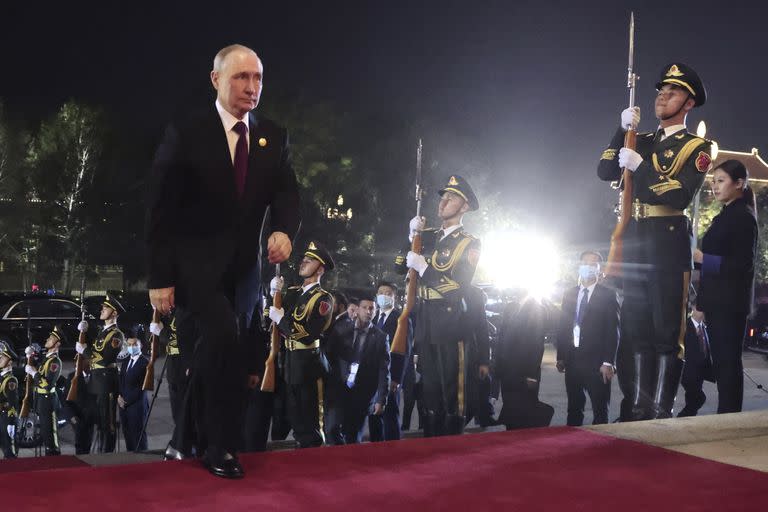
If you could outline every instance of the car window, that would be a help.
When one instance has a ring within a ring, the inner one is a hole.
[[[28,309],[31,318],[74,318],[80,316],[80,308],[75,304],[71,302],[63,300],[32,300],[22,301],[13,308],[8,315],[9,318],[26,318]]]
[[[51,313],[49,316],[60,318],[72,318],[81,316],[81,311],[79,306],[71,302],[63,300],[54,300],[49,303]]]

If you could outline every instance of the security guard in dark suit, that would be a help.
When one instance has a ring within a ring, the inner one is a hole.
[[[299,266],[299,276],[304,279],[301,286],[290,287],[283,297],[282,308],[269,307],[269,318],[277,324],[284,341],[280,355],[281,371],[286,386],[287,414],[296,440],[301,448],[320,446],[324,441],[323,415],[324,411],[324,378],[329,370],[327,360],[321,349],[320,337],[329,327],[333,319],[333,296],[320,286],[320,279],[326,270],[334,269],[334,262],[329,252],[315,240],[308,244]],[[282,279],[275,278],[271,284],[272,289],[282,288]]]
[[[16,420],[18,415],[19,401],[18,379],[14,375],[12,369],[13,361],[17,359],[17,355],[6,341],[0,341],[0,448],[3,452],[5,458],[16,458],[15,433]]]
[[[402,274],[410,267],[419,273],[418,301],[414,341],[423,378],[423,391],[426,414],[424,421],[424,436],[433,436],[462,433],[465,425],[467,368],[466,347],[470,334],[466,332],[470,323],[466,320],[467,302],[465,295],[471,283],[480,254],[480,240],[463,230],[461,221],[465,213],[479,209],[479,203],[468,182],[460,175],[453,175],[439,192],[441,198],[438,208],[438,215],[442,222],[441,228],[424,229],[424,218],[415,217],[410,224],[411,234],[422,230],[423,255],[409,251],[405,257],[399,256],[394,263]],[[486,364],[483,377],[487,377],[488,369]]]
[[[102,304],[100,319],[105,322],[104,328],[98,334],[92,344],[88,345],[76,343],[76,351],[88,358],[92,373],[89,391],[96,396],[96,401],[98,418],[97,429],[99,441],[99,453],[113,452],[115,448],[117,424],[116,417],[117,412],[116,407],[118,392],[117,356],[121,351],[125,341],[124,335],[117,326],[118,315],[125,312],[125,308],[116,296],[108,294]],[[84,321],[77,326],[82,333],[88,330],[88,323]]]
[[[57,418],[58,400],[56,392],[56,384],[61,374],[62,362],[58,356],[58,352],[63,336],[60,329],[56,327],[49,335],[45,343],[46,357],[41,367],[37,368],[29,364],[25,365],[25,372],[33,378],[33,385],[35,413],[38,415],[42,440],[45,446],[45,456],[60,455],[58,439],[58,423]]]
[[[660,123],[658,132],[638,134],[636,149],[623,148],[625,131],[639,124],[640,113],[637,107],[622,112],[622,125],[603,154],[598,166],[598,176],[603,180],[618,180],[624,168],[633,172],[633,215],[624,244],[622,327],[622,343],[631,343],[634,365],[633,398],[631,420],[671,417],[674,400],[679,385],[684,356],[684,339],[693,244],[691,225],[684,211],[698,192],[711,165],[711,142],[686,132],[685,119],[690,110],[704,104],[707,96],[704,85],[694,70],[678,61],[664,67],[656,87],[655,113]]]

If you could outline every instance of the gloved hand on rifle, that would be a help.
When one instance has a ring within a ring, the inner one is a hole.
[[[636,170],[643,161],[643,158],[635,151],[631,149],[625,147],[620,149],[618,161],[620,168],[627,169],[633,172]]]
[[[640,119],[640,111],[639,107],[635,106],[635,107],[625,109],[621,114],[621,125],[622,129],[626,132],[630,129],[636,130],[639,125]]]
[[[34,355],[34,350],[31,346],[27,346],[25,349],[25,356],[28,358]]]
[[[270,282],[270,294],[273,298],[277,292],[282,290],[284,283],[284,279],[280,276],[275,276]]]
[[[87,332],[89,325],[88,327],[88,323],[86,320],[82,320],[78,325],[77,328],[79,332]]]
[[[84,353],[86,346],[85,344],[82,344],[78,342],[78,343],[75,344],[75,349],[77,353],[82,355]]]
[[[406,264],[408,268],[416,270],[422,277],[424,273],[428,266],[426,260],[423,256],[412,251],[408,251],[406,258]]]
[[[30,377],[34,378],[37,374],[38,373],[36,368],[28,364],[26,365],[25,366],[25,371]]]
[[[284,315],[284,311],[283,308],[275,308],[274,306],[270,306],[269,311],[269,318],[276,323],[279,324],[282,319]]]
[[[15,437],[15,425],[8,425],[7,428],[7,432],[9,437],[12,439]]]
[[[409,225],[409,240],[412,241],[413,237],[416,233],[424,230],[426,222],[424,217],[415,216],[410,220]]]
[[[149,329],[151,333],[152,334],[159,337],[164,327],[164,324],[161,322],[151,322],[150,325]]]

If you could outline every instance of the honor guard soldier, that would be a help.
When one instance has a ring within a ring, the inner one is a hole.
[[[3,452],[5,458],[16,458],[15,435],[16,420],[18,415],[19,401],[18,379],[13,375],[12,366],[17,357],[10,344],[4,341],[0,341],[0,448]]]
[[[330,253],[316,241],[309,244],[299,265],[299,275],[303,280],[302,286],[289,287],[283,298],[282,308],[269,307],[269,318],[277,324],[284,341],[281,351],[282,373],[286,386],[287,414],[296,440],[301,448],[320,446],[325,441],[323,428],[324,400],[323,381],[328,372],[328,362],[321,349],[320,338],[333,321],[333,297],[320,286],[320,279],[325,271],[333,270],[334,263]],[[274,278],[271,283],[271,291],[282,288],[282,279]]]
[[[100,315],[100,320],[104,321],[104,326],[91,345],[76,343],[77,352],[88,359],[92,373],[89,391],[96,396],[97,418],[97,428],[100,453],[113,452],[115,448],[116,438],[116,403],[118,392],[117,356],[121,351],[125,341],[124,335],[117,326],[117,317],[126,310],[116,296],[108,294],[102,304]],[[78,325],[78,330],[85,333],[88,329],[88,324],[85,320]]]
[[[414,344],[422,374],[424,403],[426,414],[423,424],[425,437],[462,433],[465,422],[467,369],[466,350],[469,339],[466,298],[480,255],[480,240],[463,230],[462,220],[464,213],[479,209],[478,200],[467,181],[461,176],[453,175],[439,192],[441,198],[438,208],[438,215],[442,223],[440,228],[424,229],[424,218],[416,217],[410,221],[411,238],[418,231],[422,231],[423,256],[409,251],[406,257],[398,256],[396,266],[403,274],[409,267],[420,273]],[[484,365],[482,371],[487,377],[488,366]]]
[[[712,162],[710,142],[687,132],[685,122],[689,111],[704,104],[707,96],[704,85],[694,70],[683,63],[677,62],[664,67],[656,87],[655,114],[659,121],[659,129],[654,133],[639,133],[635,150],[623,147],[625,132],[639,125],[640,112],[638,107],[623,110],[620,126],[598,164],[598,177],[606,181],[619,179],[623,169],[631,170],[633,186],[633,217],[627,229],[622,270],[624,293],[621,343],[629,343],[633,354],[634,370],[632,411],[629,419],[670,418],[683,367],[685,325],[692,258],[693,235],[690,222],[684,211],[699,191]],[[620,359],[619,372],[621,381],[622,363]]]
[[[60,455],[58,439],[58,423],[57,418],[58,400],[56,392],[56,384],[61,374],[62,362],[58,355],[63,336],[60,329],[56,327],[49,335],[45,342],[46,356],[41,367],[37,368],[29,364],[25,365],[25,372],[33,378],[34,403],[35,413],[38,415],[42,440],[45,445],[45,456]],[[28,358],[32,351],[32,347],[28,347],[26,351]]]

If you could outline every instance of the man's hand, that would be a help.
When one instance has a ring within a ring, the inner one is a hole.
[[[621,168],[625,168],[633,172],[636,170],[643,161],[643,158],[635,151],[631,149],[625,147],[620,149],[618,163]]]
[[[426,260],[423,256],[412,251],[408,251],[406,259],[406,263],[407,267],[416,270],[422,277],[424,273],[428,266]]]
[[[385,408],[383,404],[377,402],[376,404],[375,402],[373,414],[377,416],[383,414]]]
[[[614,374],[614,369],[612,365],[604,364],[600,367],[600,372],[604,383],[609,383],[612,378]]]
[[[489,365],[479,365],[478,369],[478,373],[479,377],[481,380],[485,380],[489,375],[490,370]]]
[[[424,217],[415,216],[410,220],[409,225],[409,238],[413,239],[412,238],[416,233],[424,230],[426,222]]]
[[[150,327],[149,329],[151,333],[152,334],[159,337],[165,325],[161,322],[152,322],[150,323]]]
[[[12,439],[15,437],[15,425],[8,425],[7,428],[7,432],[9,437]]]
[[[389,387],[389,391],[392,393],[393,393],[397,390],[400,385],[399,383],[394,381],[390,381]]]
[[[168,315],[175,306],[175,287],[167,287],[169,288],[151,289],[149,290],[149,294],[151,305],[163,316]]]
[[[26,365],[25,366],[25,373],[29,375],[30,377],[34,378],[37,374],[38,373],[35,367],[32,366],[28,364]]]
[[[34,350],[31,346],[27,346],[25,349],[25,355],[28,359],[30,357],[34,354]]]
[[[706,321],[705,314],[705,313],[701,311],[695,306],[694,306],[691,313],[691,318],[696,321],[700,323]]]
[[[83,332],[83,333],[87,332],[89,326],[87,321],[83,320],[80,323],[79,321],[77,328],[79,332]]]
[[[269,311],[269,318],[278,325],[284,316],[284,312],[283,308],[275,308],[274,306],[270,306]]]
[[[282,232],[273,232],[268,239],[268,257],[269,263],[274,264],[285,262],[290,257],[292,250],[292,245],[289,236]]]
[[[120,408],[125,408],[125,404],[126,405],[125,401],[121,395],[119,395],[117,399],[118,404]]]
[[[640,120],[640,108],[636,106],[634,107],[625,109],[621,114],[621,125],[622,129],[626,132],[630,129],[636,130],[639,124]]]
[[[693,253],[693,261],[696,263],[702,264],[703,262],[703,258],[704,254],[703,253],[700,249],[696,248]]]
[[[566,368],[564,360],[557,360],[556,364],[556,368],[560,373],[564,373]]]
[[[76,352],[81,355],[83,354],[87,346],[84,344],[77,342],[75,345]]]
[[[248,376],[248,388],[251,389],[255,389],[259,384],[260,380],[260,376],[255,374],[253,374]]]
[[[270,282],[270,294],[273,298],[277,292],[283,289],[284,283],[284,279],[280,276],[274,276]]]

